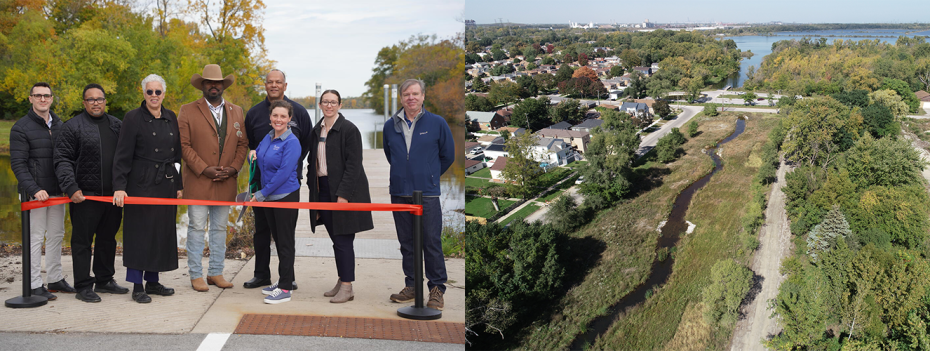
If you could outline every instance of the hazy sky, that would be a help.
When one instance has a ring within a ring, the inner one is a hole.
[[[648,19],[652,22],[662,23],[675,22],[765,22],[772,21],[818,23],[898,23],[929,22],[926,9],[930,9],[926,1],[904,0],[881,2],[854,0],[825,0],[741,1],[729,0],[707,1],[664,0],[646,1],[591,1],[575,2],[548,0],[465,0],[465,19],[475,20],[478,24],[495,22],[502,18],[504,22],[525,23],[566,23],[570,21],[581,23],[636,23]]]
[[[403,0],[355,0],[333,1],[276,0],[266,2],[264,22],[268,58],[277,62],[276,67],[283,70],[287,75],[288,88],[286,94],[293,97],[310,96],[315,95],[315,83],[321,83],[323,90],[336,89],[344,96],[359,96],[366,90],[364,83],[370,78],[377,52],[383,47],[393,45],[416,34],[436,34],[440,38],[451,38],[465,29],[462,20],[465,0],[435,0],[425,1]]]

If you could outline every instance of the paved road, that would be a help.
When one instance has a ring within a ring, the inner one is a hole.
[[[683,112],[675,119],[668,122],[657,131],[649,134],[642,138],[639,149],[636,153],[637,157],[640,157],[656,146],[658,139],[670,132],[672,128],[677,128],[681,129],[688,121],[698,113],[704,109],[698,106],[682,106]]]
[[[528,216],[524,219],[527,223],[531,223],[537,221],[541,221],[544,223],[548,222],[546,215],[549,210],[550,206],[542,206],[539,210]],[[567,194],[573,197],[576,203],[580,205],[583,201],[583,195],[578,192],[578,186],[573,186],[566,190],[561,196]]]
[[[790,255],[791,237],[785,210],[785,196],[781,189],[785,184],[785,176],[788,167],[783,161],[777,173],[777,181],[772,187],[766,212],[766,220],[760,238],[761,245],[755,255],[752,267],[756,280],[762,280],[753,287],[753,292],[759,292],[749,305],[744,307],[745,318],[738,321],[730,347],[731,351],[756,350],[766,350],[759,341],[771,335],[777,334],[781,329],[776,319],[771,317],[772,311],[768,309],[768,303],[777,296],[780,284],[786,277],[780,274],[779,270],[782,260]]]

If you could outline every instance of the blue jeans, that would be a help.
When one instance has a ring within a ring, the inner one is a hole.
[[[186,247],[188,258],[189,273],[192,280],[203,277],[202,268],[202,259],[207,222],[209,217],[209,243],[210,251],[208,276],[215,276],[222,275],[224,268],[224,262],[226,247],[227,225],[230,206],[213,206],[191,205],[188,207],[189,223]]]
[[[442,221],[441,203],[439,197],[423,197],[422,239],[423,243],[423,262],[427,286],[430,291],[434,287],[438,287],[440,291],[444,293],[446,288],[447,275],[441,241]],[[402,266],[405,276],[405,286],[414,288],[414,252],[413,219],[414,215],[408,212],[392,212],[394,217],[396,231],[401,248],[402,258]],[[391,203],[396,204],[413,204],[412,197],[391,196]]]

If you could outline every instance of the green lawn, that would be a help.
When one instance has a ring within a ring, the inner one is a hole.
[[[490,180],[491,176],[490,169],[488,168],[484,168],[470,175],[470,177],[486,178]]]
[[[584,165],[588,163],[588,161],[576,161],[567,165],[567,167],[574,169],[573,170],[583,166]]]
[[[466,187],[468,187],[479,188],[488,186],[490,183],[490,181],[485,179],[478,178],[466,177],[465,179],[465,183]]]
[[[525,218],[538,210],[540,207],[534,204],[529,204],[517,212],[510,215],[503,224],[507,225],[517,220],[521,220]]]
[[[539,187],[543,188],[547,188],[552,186],[566,177],[572,171],[569,169],[560,167],[552,170],[539,176],[540,180]]]
[[[489,218],[497,214],[490,198],[466,196],[465,215],[474,216],[485,218]],[[505,209],[516,202],[499,198],[498,203],[501,209]]]

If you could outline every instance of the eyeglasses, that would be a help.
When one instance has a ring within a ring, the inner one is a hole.
[[[50,94],[32,94],[30,96],[36,99],[50,99],[54,96]]]
[[[334,106],[338,105],[339,103],[336,101],[321,101],[321,105]]]
[[[150,89],[145,91],[146,95],[152,96],[154,92],[155,97],[156,96],[160,96],[162,94],[162,90],[152,90]]]
[[[106,98],[97,98],[93,99],[84,99],[83,101],[90,104],[101,104],[105,102],[106,100]]]

